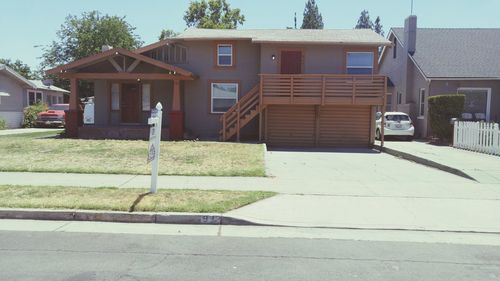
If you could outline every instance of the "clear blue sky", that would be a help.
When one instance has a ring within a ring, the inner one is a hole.
[[[137,28],[136,32],[146,44],[155,42],[162,28],[169,28],[178,31],[184,30],[185,24],[182,18],[184,12],[188,6],[189,0],[77,0],[0,0],[0,57],[4,58],[19,59],[33,67],[37,67],[40,61],[41,49],[34,46],[39,45],[47,45],[55,38],[55,34],[68,14],[80,14],[85,11],[95,10],[112,15],[126,16],[127,21]],[[500,27],[500,0],[414,0],[414,12],[419,18],[419,27]],[[317,0],[326,28],[353,28],[362,9],[367,9],[373,19],[380,15],[386,32],[392,27],[402,26],[404,19],[410,12],[410,0]],[[228,0],[232,7],[240,8],[247,19],[242,28],[283,28],[293,25],[293,14],[297,11],[298,25],[300,26],[306,0]]]

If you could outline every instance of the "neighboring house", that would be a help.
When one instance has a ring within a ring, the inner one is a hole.
[[[16,128],[21,127],[23,120],[23,110],[26,106],[31,105],[39,101],[46,103],[49,105],[56,103],[64,103],[64,94],[68,94],[70,92],[54,86],[47,86],[43,85],[42,81],[36,80],[28,80],[12,69],[0,63],[0,118],[6,121],[7,128]]]
[[[71,80],[70,112],[66,126],[68,136],[84,138],[147,138],[148,132],[147,119],[156,102],[162,102],[165,113],[163,123],[168,130],[162,130],[164,138],[175,139],[189,138],[235,140],[242,138],[264,141],[271,145],[304,146],[368,146],[374,142],[375,108],[383,105],[386,91],[386,77],[378,74],[378,49],[391,43],[371,30],[238,30],[188,29],[176,38],[161,41],[133,51],[103,48],[104,52],[46,71]],[[95,108],[95,125],[83,125],[79,117],[77,99],[77,80],[85,80],[94,84]]]
[[[388,110],[408,112],[415,123],[417,137],[427,137],[431,135],[428,114],[427,97],[444,94],[465,94],[465,105],[463,117],[473,120],[500,121],[500,29],[456,28],[417,28],[417,16],[411,16],[405,20],[405,28],[392,28],[387,38],[394,44],[385,47],[380,58],[380,73],[388,76],[390,83],[389,91],[392,95],[388,97]]]

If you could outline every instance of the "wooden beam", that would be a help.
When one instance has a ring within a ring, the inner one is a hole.
[[[109,58],[108,59],[108,60],[118,72],[123,72],[123,68],[119,66],[119,64],[115,61],[113,57]]]
[[[181,111],[180,91],[180,81],[178,80],[174,80],[173,83],[173,96],[172,107],[172,111]]]
[[[137,59],[128,67],[126,72],[132,72],[138,65],[141,61]]]
[[[136,79],[146,80],[193,80],[193,77],[182,76],[170,74],[154,73],[128,73],[122,72],[120,73],[61,73],[60,77],[69,79],[73,78],[80,79],[84,79],[91,80],[89,79],[98,80],[138,80]]]

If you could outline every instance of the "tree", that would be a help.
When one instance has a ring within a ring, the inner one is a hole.
[[[315,0],[308,0],[305,6],[304,12],[303,15],[303,22],[301,28],[302,29],[323,29],[324,27],[323,21],[321,13],[319,13],[319,10]]]
[[[163,40],[169,38],[175,37],[179,35],[180,34],[170,29],[163,29],[161,32],[158,40]]]
[[[3,64],[12,69],[27,79],[38,79],[40,78],[39,73],[35,72],[37,71],[32,71],[29,65],[25,64],[20,60],[13,61],[9,59],[4,59],[0,58],[0,64]]]
[[[361,13],[361,14],[355,27],[357,29],[372,29],[373,31],[373,23],[370,18],[369,13],[367,10],[363,10]]]
[[[238,25],[242,25],[246,19],[239,9],[232,9],[226,0],[204,0],[194,0],[196,1],[191,1],[189,6],[183,17],[188,27],[192,27],[214,29],[236,29]]]
[[[125,21],[125,17],[102,15],[97,11],[84,12],[81,16],[68,15],[56,34],[58,40],[53,42],[43,50],[41,68],[43,69],[50,68],[92,55],[100,52],[103,45],[108,45],[128,49],[138,48],[142,45],[139,36],[134,34],[135,28]],[[55,85],[68,89],[68,81],[53,75],[51,77],[54,81]]]
[[[373,29],[374,31],[382,36],[386,35],[385,34],[385,32],[383,30],[383,25],[381,24],[381,20],[379,16],[378,15],[375,21]]]

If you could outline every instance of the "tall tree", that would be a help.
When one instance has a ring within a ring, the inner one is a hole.
[[[377,16],[376,20],[375,20],[373,29],[374,31],[382,36],[386,35],[385,34],[385,32],[383,30],[383,25],[381,24],[381,20],[379,16]]]
[[[171,29],[163,29],[161,32],[158,40],[163,40],[169,38],[175,37],[179,35],[180,34],[176,32]]]
[[[303,22],[301,28],[302,29],[323,29],[324,27],[323,21],[321,13],[319,13],[319,10],[315,0],[308,0],[305,5],[305,7],[303,15]]]
[[[10,59],[6,59],[0,58],[0,64],[3,64],[12,69],[27,79],[38,79],[40,78],[39,73],[38,73],[30,68],[30,66],[24,63],[20,60],[18,59],[14,61]]]
[[[138,35],[134,34],[135,28],[130,25],[125,19],[125,17],[102,15],[97,11],[92,11],[88,12],[84,12],[81,16],[69,15],[56,33],[57,39],[43,50],[41,68],[44,69],[50,68],[101,52],[102,45],[109,45],[122,48],[133,49],[141,46],[142,42]],[[68,82],[55,76],[51,76],[57,86],[68,88]]]
[[[357,29],[372,29],[373,31],[373,23],[370,18],[369,13],[367,10],[363,10],[361,13],[361,14],[355,27]]]
[[[189,6],[183,17],[188,27],[192,27],[214,29],[236,29],[238,26],[243,24],[245,20],[244,16],[238,8],[231,8],[229,4],[224,0],[201,0],[190,1]]]

